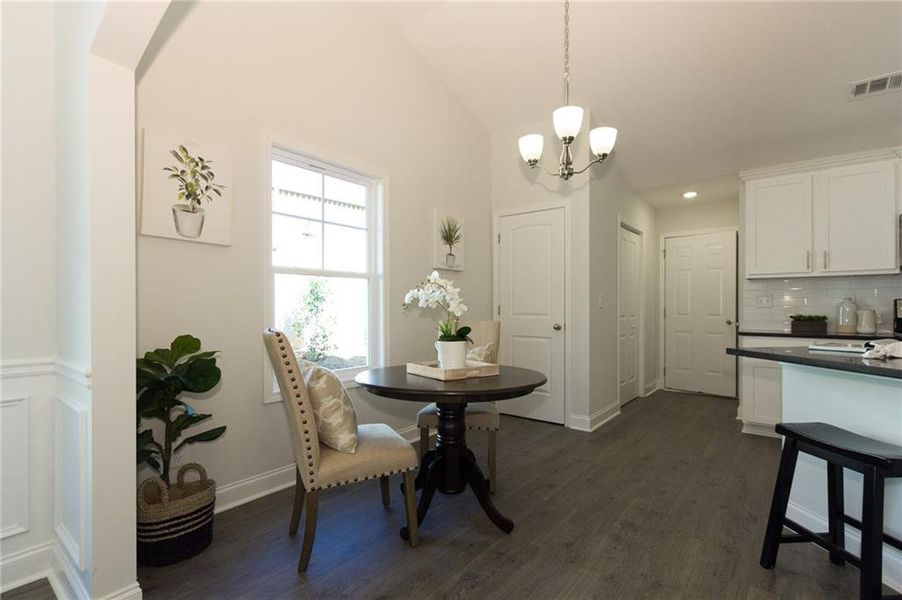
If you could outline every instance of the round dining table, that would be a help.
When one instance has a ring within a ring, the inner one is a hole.
[[[501,401],[528,395],[546,383],[546,377],[537,371],[511,366],[500,366],[498,375],[450,381],[443,381],[407,373],[405,365],[365,370],[355,377],[356,383],[375,395],[400,400],[423,403],[435,402],[437,406],[438,428],[435,448],[423,455],[415,483],[417,490],[421,490],[417,511],[417,523],[422,523],[436,491],[446,494],[460,494],[469,485],[489,519],[504,532],[511,533],[515,524],[497,509],[491,499],[485,479],[473,453],[466,445],[465,409],[468,403]],[[401,530],[401,537],[407,539],[408,533],[406,527]]]

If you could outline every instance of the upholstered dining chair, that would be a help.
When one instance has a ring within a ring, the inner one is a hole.
[[[467,405],[465,416],[467,429],[486,431],[488,436],[488,451],[487,459],[489,470],[489,491],[494,493],[496,486],[496,433],[500,428],[500,418],[497,407],[491,402],[482,402]],[[474,349],[486,348],[487,352],[484,362],[498,364],[501,321],[476,321],[462,324],[471,327],[470,339],[472,340]],[[421,459],[429,447],[430,429],[436,429],[438,425],[437,407],[435,403],[430,403],[419,412],[417,418],[417,425],[420,430],[420,440],[419,449]]]
[[[383,506],[389,506],[389,474],[403,474],[410,547],[418,546],[418,536],[414,479],[413,474],[418,464],[418,456],[413,447],[386,424],[362,424],[357,428],[358,442],[355,454],[344,453],[320,444],[313,409],[292,346],[284,333],[269,328],[263,334],[264,342],[275,372],[288,419],[296,463],[296,481],[293,509],[289,530],[290,535],[296,535],[304,505],[306,513],[303,543],[297,572],[306,571],[311,556],[316,529],[319,494],[322,490],[376,478],[380,480]]]

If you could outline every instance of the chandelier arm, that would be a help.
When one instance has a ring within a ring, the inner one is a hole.
[[[545,164],[538,163],[537,164],[532,166],[533,169],[538,168],[542,171],[551,176],[558,176],[558,172],[556,171],[552,171],[548,169],[543,165]]]
[[[608,155],[609,154],[605,154],[593,160],[588,163],[584,168],[580,170],[574,171],[573,175],[577,175],[582,173],[589,169],[591,166],[597,163],[600,164],[604,162]]]

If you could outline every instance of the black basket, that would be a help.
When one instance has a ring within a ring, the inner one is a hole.
[[[170,488],[159,478],[146,479],[138,488],[137,548],[137,562],[149,566],[163,566],[183,560],[199,553],[209,546],[212,540],[215,499],[215,482],[207,478],[204,469],[199,465],[192,463],[183,466],[178,472],[176,485]],[[189,470],[196,470],[202,478],[197,482],[184,483],[184,473]]]

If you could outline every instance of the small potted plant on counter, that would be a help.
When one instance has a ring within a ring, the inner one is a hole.
[[[822,335],[827,333],[827,323],[828,317],[825,315],[811,315],[795,314],[790,316],[791,322],[791,333],[802,335]]]
[[[143,480],[137,490],[137,558],[140,563],[152,566],[171,564],[199,553],[211,543],[216,482],[208,478],[205,469],[197,463],[184,464],[178,471],[175,485],[170,483],[170,468],[173,456],[189,444],[216,440],[226,431],[226,425],[212,428],[179,441],[185,430],[210,418],[211,414],[200,414],[179,396],[185,392],[199,394],[211,391],[221,380],[221,371],[216,364],[216,351],[201,352],[201,340],[190,335],[181,335],[172,342],[169,348],[159,348],[137,359],[137,464],[146,464],[160,475]],[[162,443],[156,441],[153,429],[141,429],[142,419],[155,419],[162,422]],[[200,476],[197,481],[185,482],[185,474],[193,470]]]

